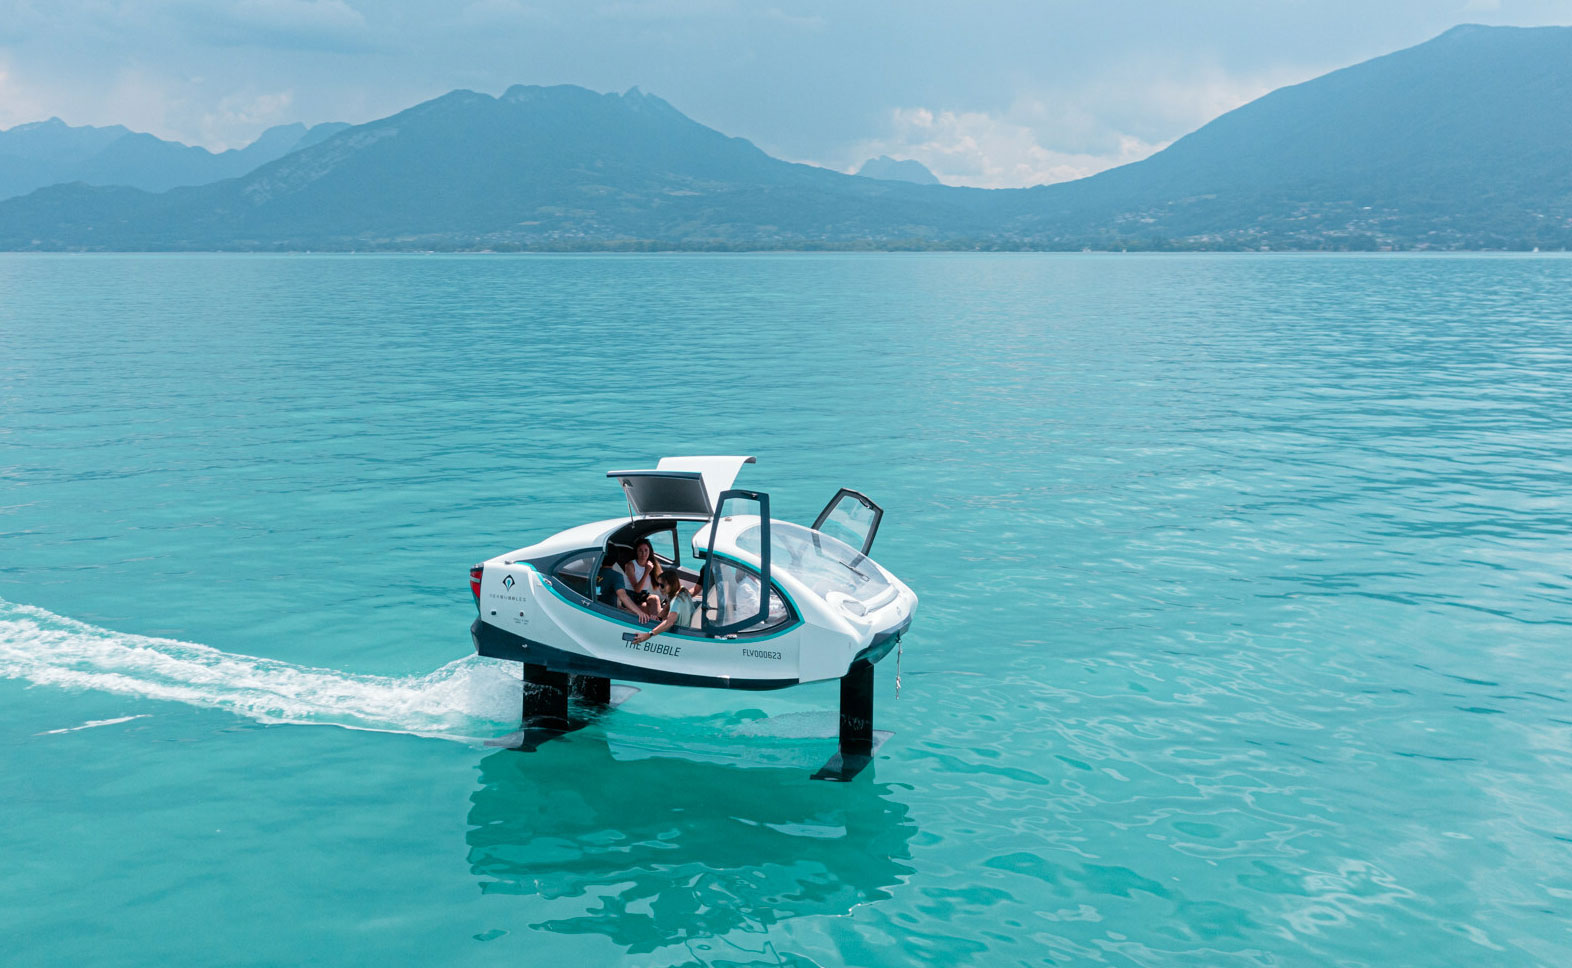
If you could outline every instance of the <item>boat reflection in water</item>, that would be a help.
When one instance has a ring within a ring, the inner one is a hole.
[[[534,924],[534,928],[569,934],[601,934],[634,953],[727,934],[741,928],[755,931],[803,915],[843,914],[860,904],[881,900],[910,871],[908,842],[916,830],[905,805],[890,799],[890,787],[868,781],[834,785],[812,782],[800,768],[743,768],[666,757],[618,761],[603,739],[583,737],[528,756],[504,750],[483,758],[469,816],[468,859],[485,892],[531,895],[549,899],[586,897],[582,914]]]

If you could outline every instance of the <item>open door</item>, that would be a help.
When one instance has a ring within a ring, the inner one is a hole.
[[[882,508],[860,492],[842,487],[813,522],[812,529],[842,541],[866,555],[871,548],[883,513]]]
[[[702,472],[696,471],[647,470],[609,471],[607,476],[618,480],[625,494],[631,515],[709,516],[712,511]]]
[[[701,594],[702,632],[710,636],[728,635],[767,622],[769,618],[772,585],[770,579],[771,550],[769,497],[766,493],[729,488],[719,495],[710,527]],[[757,504],[760,523],[760,563],[758,579],[730,562],[715,557],[714,550],[720,523],[726,512],[726,502],[731,500],[751,500]]]

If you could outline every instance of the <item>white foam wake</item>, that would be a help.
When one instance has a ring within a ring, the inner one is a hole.
[[[494,734],[496,725],[516,721],[521,686],[514,665],[472,656],[453,661],[426,675],[402,677],[360,675],[225,652],[199,644],[122,633],[100,628],[33,607],[0,601],[0,678],[22,679],[41,686],[95,690],[130,697],[171,701],[224,710],[263,723],[325,724],[350,728],[399,732],[472,742],[475,734]]]
[[[138,714],[101,720],[91,720],[75,726],[43,731],[36,735],[56,735],[119,724],[147,717],[151,714]]]

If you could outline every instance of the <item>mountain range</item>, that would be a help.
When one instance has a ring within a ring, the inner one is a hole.
[[[1572,29],[1461,26],[1426,43],[1272,92],[1213,121],[1142,161],[1072,182],[1027,189],[981,190],[846,174],[773,158],[750,143],[698,124],[658,97],[642,93],[599,94],[573,86],[511,88],[499,97],[459,90],[367,124],[303,132],[288,151],[234,178],[164,191],[75,183],[54,185],[0,203],[0,249],[307,249],[874,248],[1565,248],[1572,237]],[[98,140],[117,129],[89,129]]]
[[[299,123],[272,126],[247,147],[217,153],[133,131],[119,125],[103,127],[71,126],[56,117],[46,121],[23,124],[0,132],[0,199],[26,194],[38,188],[64,182],[128,186],[154,192],[241,176],[276,158],[326,139],[349,124],[329,123],[308,127]]]

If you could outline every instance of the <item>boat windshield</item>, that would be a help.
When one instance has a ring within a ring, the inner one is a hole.
[[[788,522],[772,521],[770,526],[772,567],[788,572],[823,598],[838,592],[865,604],[893,595],[893,588],[880,570],[860,551],[829,535]],[[761,554],[760,525],[754,525],[740,532],[736,540],[737,548],[755,555]]]

